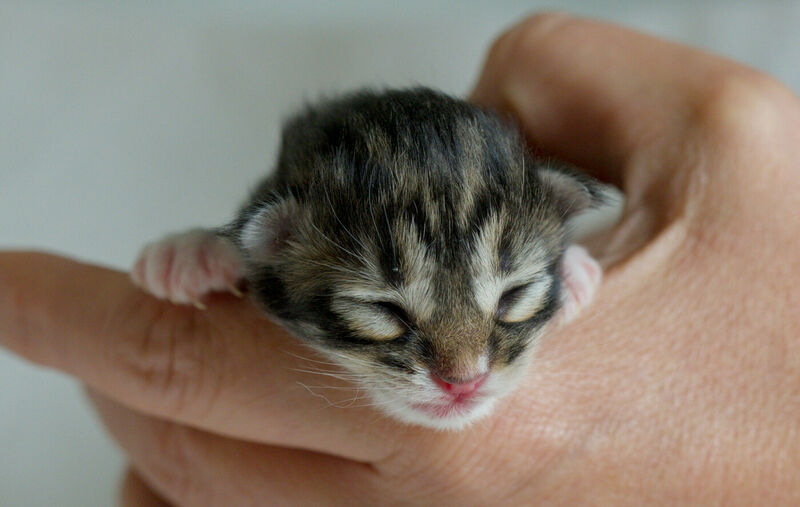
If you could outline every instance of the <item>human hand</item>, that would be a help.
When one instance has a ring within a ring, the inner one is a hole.
[[[573,162],[622,187],[629,198],[626,214],[612,245],[638,245],[609,269],[594,303],[577,321],[553,333],[542,345],[527,382],[497,408],[495,416],[457,434],[402,426],[360,406],[345,407],[354,394],[341,379],[301,372],[328,368],[247,303],[220,295],[202,312],[157,301],[131,287],[126,275],[46,255],[9,253],[0,255],[0,343],[36,362],[60,369],[86,382],[106,425],[128,455],[141,483],[131,476],[126,499],[143,503],[145,487],[178,504],[419,504],[462,505],[702,503],[773,504],[800,500],[796,477],[800,445],[794,435],[800,412],[800,346],[795,339],[800,327],[791,312],[798,307],[800,192],[798,179],[800,106],[793,95],[767,77],[733,63],[608,25],[552,14],[529,19],[502,36],[490,53],[473,99],[513,113],[536,148]],[[313,396],[300,383],[329,399]]]

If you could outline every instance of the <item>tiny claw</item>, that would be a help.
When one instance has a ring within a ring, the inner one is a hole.
[[[230,292],[235,296],[238,298],[242,298],[243,294],[241,290],[239,290],[236,286],[232,285],[228,285],[227,287]]]
[[[203,311],[207,310],[207,306],[203,303],[199,301],[195,301],[191,304],[193,304],[193,306],[199,310]]]

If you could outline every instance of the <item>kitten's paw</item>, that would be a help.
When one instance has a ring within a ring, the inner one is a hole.
[[[589,305],[602,278],[602,268],[583,247],[572,245],[565,252],[561,267],[563,283],[563,299],[562,322],[566,323],[574,319],[584,307]]]
[[[159,298],[182,304],[193,304],[199,308],[204,308],[201,299],[208,293],[218,291],[229,291],[240,297],[242,295],[237,286],[243,275],[243,263],[235,245],[207,230],[193,230],[188,232],[172,235],[144,247],[131,273],[131,278],[136,285]]]

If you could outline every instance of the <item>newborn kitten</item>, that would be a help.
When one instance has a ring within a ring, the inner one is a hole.
[[[212,291],[234,291],[243,278],[253,298],[276,320],[319,352],[365,380],[361,386],[381,408],[402,421],[440,428],[458,428],[489,413],[497,400],[514,389],[529,364],[533,349],[548,323],[559,313],[567,321],[589,302],[601,277],[601,269],[583,248],[569,245],[569,221],[577,214],[602,202],[604,187],[585,175],[531,158],[517,131],[493,114],[467,102],[422,88],[381,92],[359,92],[305,109],[286,124],[276,172],[260,184],[232,223],[218,230],[198,230],[171,236],[145,247],[132,273],[134,282],[159,298],[202,306],[202,297]]]

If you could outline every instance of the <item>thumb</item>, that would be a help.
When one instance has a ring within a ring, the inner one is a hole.
[[[719,83],[730,75],[754,72],[724,59],[640,33],[601,22],[575,18],[560,13],[536,15],[512,28],[498,39],[490,50],[472,96],[474,101],[511,114],[520,124],[529,143],[545,152],[570,161],[625,190],[632,175],[625,171],[629,165],[651,159],[669,167],[674,166],[675,143],[680,144],[686,133],[687,120]]]

